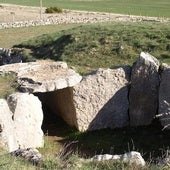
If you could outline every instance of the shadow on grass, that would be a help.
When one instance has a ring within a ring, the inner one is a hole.
[[[170,142],[170,131],[162,130],[162,128],[159,123],[155,122],[152,125],[143,127],[132,128],[128,127],[121,129],[113,129],[115,130],[108,129],[100,130],[89,132],[81,133],[77,131],[74,129],[70,134],[70,132],[61,140],[55,142],[59,142],[65,146],[67,146],[68,147],[64,148],[67,152],[70,151],[75,152],[86,158],[89,157],[93,156],[96,154],[106,154],[104,153],[113,154],[122,154],[129,151],[137,151],[141,153],[145,159],[145,160],[152,161],[156,160],[158,157],[162,157],[169,148]]]
[[[40,36],[39,40],[37,37],[37,41],[36,41],[32,44],[30,43],[26,44],[22,44],[16,45],[13,47],[29,49],[31,50],[30,55],[33,57],[32,60],[35,59],[51,59],[57,61],[63,60],[62,59],[61,57],[65,49],[65,47],[73,41],[72,36],[70,34],[64,35],[55,40],[51,36],[44,34],[46,35]]]

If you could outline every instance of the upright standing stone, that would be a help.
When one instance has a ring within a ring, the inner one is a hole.
[[[27,148],[32,147],[34,148],[43,146],[43,133],[41,128],[43,119],[43,114],[42,110],[41,103],[38,98],[32,94],[24,93],[14,93],[9,96],[7,101],[10,109],[14,115],[12,116],[13,120],[15,133],[15,140],[17,141],[18,147],[12,149],[15,150],[19,148]]]
[[[73,98],[76,111],[78,129],[81,131],[101,129],[108,128],[115,128],[127,126],[129,122],[128,111],[128,105],[129,107],[128,98],[128,88],[130,75],[130,71],[131,71],[129,67],[121,67],[116,69],[100,69],[95,73],[87,76],[78,84],[74,87],[73,94]]]
[[[6,100],[4,99],[0,99],[0,144],[1,146],[6,148],[7,150],[12,151],[17,148],[18,148],[17,142],[16,142],[15,138],[15,134],[14,123],[12,119],[13,114],[12,113],[9,108]]]
[[[142,52],[139,58],[132,68],[131,79],[131,85],[129,97],[129,101],[130,107],[129,106],[130,124],[132,126],[149,125],[152,121],[157,111],[158,100],[159,76],[158,72],[159,68],[159,61],[149,54],[147,53]]]
[[[163,126],[167,129],[170,129],[170,66],[168,66],[164,65],[163,68],[161,75],[161,80],[159,94],[159,111],[160,121]]]

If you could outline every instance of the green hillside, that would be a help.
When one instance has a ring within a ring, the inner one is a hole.
[[[57,61],[59,60],[67,62],[70,66],[76,66],[79,70],[80,73],[86,73],[101,67],[105,68],[112,67],[120,65],[131,65],[136,59],[141,51],[148,52],[159,59],[160,61],[165,62],[170,64],[170,33],[169,24],[165,23],[105,23],[99,24],[84,25],[80,26],[70,29],[57,32],[50,34],[45,34],[15,46],[25,48],[25,61],[29,60],[30,61],[35,59],[52,59]]]

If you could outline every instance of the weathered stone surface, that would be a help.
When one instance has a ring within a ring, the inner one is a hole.
[[[170,129],[170,66],[168,66],[164,65],[163,68],[161,75],[161,80],[159,92],[159,116],[161,124],[167,129]]]
[[[15,93],[11,95],[10,95],[7,100],[9,107],[11,110],[13,114],[13,119],[15,132],[15,136],[18,146],[17,148],[14,148],[14,150],[18,149],[19,147],[21,148],[38,147],[42,147],[43,145],[43,133],[41,129],[43,118],[43,111],[42,113],[41,103],[38,98],[31,94],[25,93]]]
[[[80,131],[100,129],[107,128],[111,128],[122,127],[128,125],[128,86],[130,74],[130,67],[121,67],[116,69],[101,69],[96,72],[85,77],[78,85],[74,86],[73,95],[74,104],[76,109],[77,122],[77,126]]]
[[[31,94],[25,93],[16,93],[9,96],[7,101],[4,99],[0,99],[0,145],[6,147],[6,149],[10,151],[11,152],[18,149],[19,148],[38,147],[42,147],[43,145],[43,133],[41,129],[42,123],[43,115],[41,107],[41,104],[37,97]]]
[[[36,94],[38,96],[42,103],[44,111],[44,115],[45,114],[50,116],[50,112],[51,112],[61,117],[67,124],[72,126],[76,126],[77,123],[75,110],[73,102],[73,89],[72,87],[68,87],[68,88],[61,89],[56,91],[44,93],[40,93]],[[45,113],[46,112],[48,113]]]
[[[73,70],[68,68],[66,63],[62,62],[53,62],[44,60],[42,61],[33,62],[27,63],[21,63],[13,64],[2,66],[0,68],[0,74],[8,74],[12,72],[13,73],[17,74],[20,91],[27,92],[33,93],[38,92],[46,92],[53,91],[61,89],[68,87],[71,87],[75,85],[81,81],[82,77],[77,73]]]
[[[96,161],[94,160],[99,161],[111,160],[114,161],[122,161],[123,163],[127,163],[131,165],[144,166],[145,166],[145,161],[139,152],[133,151],[120,155],[112,155],[108,154],[100,155],[96,155],[90,160]]]
[[[12,151],[13,149],[18,147],[17,145],[17,141],[15,141],[15,134],[14,123],[12,119],[13,114],[12,113],[9,109],[7,102],[5,99],[0,99],[0,145],[6,148],[7,150]]]
[[[149,125],[152,121],[157,111],[158,102],[159,74],[158,75],[159,64],[158,60],[154,58],[154,57],[147,53],[142,52],[139,58],[132,68],[131,79],[131,85],[129,97],[129,105],[130,125],[132,126]]]

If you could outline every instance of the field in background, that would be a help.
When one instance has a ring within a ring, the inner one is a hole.
[[[136,15],[148,16],[165,17],[170,17],[170,1],[168,0],[42,0],[43,4],[44,7],[57,6],[61,7],[65,9],[81,10],[92,11],[107,12],[123,14]],[[36,0],[0,0],[0,3],[6,3],[22,5],[35,6],[40,6],[39,0],[35,1]]]
[[[50,25],[44,26],[30,27],[16,28],[4,29],[0,29],[0,48],[10,48],[14,45],[30,39],[37,36],[54,32],[71,28],[78,26],[78,24],[63,24],[59,25]]]

